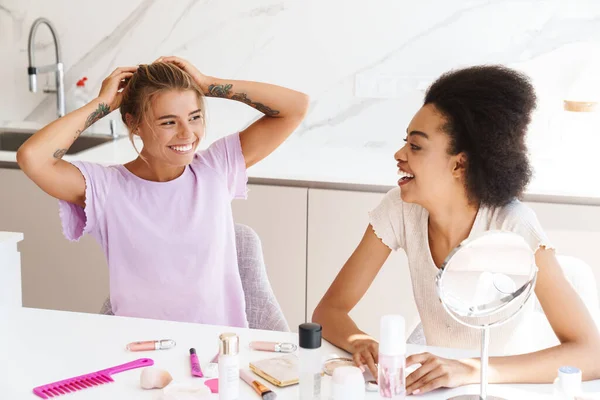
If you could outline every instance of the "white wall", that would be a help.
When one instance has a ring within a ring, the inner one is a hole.
[[[140,0],[75,1],[71,0],[0,0],[0,86],[0,120],[31,120],[45,122],[52,118],[55,108],[53,95],[29,93],[26,70],[28,31],[34,19],[43,15],[55,23],[62,44],[67,86],[71,88],[80,77],[88,75],[91,92],[96,94],[103,78],[119,65],[151,62],[159,56],[175,54],[190,59],[205,73],[230,78],[261,80],[289,86],[309,93],[313,101],[309,116],[292,139],[299,146],[316,146],[366,148],[390,148],[390,155],[400,145],[404,129],[419,105],[423,87],[442,72],[454,67],[482,63],[504,63],[530,73],[536,83],[542,102],[531,129],[539,147],[549,143],[555,126],[556,111],[589,62],[600,55],[600,2],[592,0],[466,0],[456,1],[434,0],[411,1],[393,0],[207,0],[194,1]],[[256,115],[247,106],[228,101],[212,100],[209,105],[209,128],[213,139],[243,126]],[[356,77],[366,79],[396,79],[399,89],[388,98],[355,97]],[[37,49],[39,63],[53,60],[50,36],[44,29],[40,30]]]

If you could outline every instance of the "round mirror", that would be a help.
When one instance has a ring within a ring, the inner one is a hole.
[[[438,295],[444,308],[455,320],[464,325],[482,330],[481,365],[481,396],[460,396],[453,399],[500,399],[486,395],[488,350],[489,344],[489,328],[506,322],[516,315],[526,303],[534,291],[537,272],[534,253],[522,237],[515,233],[503,231],[488,231],[481,235],[467,239],[451,252],[437,274],[436,281]]]

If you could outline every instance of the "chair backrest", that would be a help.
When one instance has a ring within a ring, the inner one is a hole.
[[[260,238],[254,230],[246,225],[236,224],[235,228],[238,265],[246,303],[246,312],[250,328],[288,332],[290,330],[279,304],[273,292],[266,270]]]
[[[260,238],[254,230],[248,226],[240,224],[235,224],[235,231],[238,265],[243,289],[245,296],[247,318],[250,328],[255,329],[282,331],[288,332],[290,329],[274,294],[267,275]],[[108,297],[101,308],[100,314],[112,315],[112,308]]]

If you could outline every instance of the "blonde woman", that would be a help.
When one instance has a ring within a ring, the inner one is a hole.
[[[151,64],[119,68],[103,81],[98,97],[83,107],[51,123],[32,136],[18,151],[17,159],[21,168],[42,190],[59,200],[60,214],[65,236],[70,240],[77,240],[85,233],[91,234],[101,244],[108,262],[112,311],[118,315],[243,327],[247,326],[244,297],[237,262],[231,204],[233,198],[245,198],[247,181],[246,169],[260,161],[282,144],[301,122],[307,110],[308,96],[290,89],[263,83],[220,79],[204,75],[190,63],[177,57],[164,57]],[[85,162],[67,162],[61,159],[80,133],[95,122],[118,108],[131,136],[138,136],[144,145],[137,158],[123,165],[104,166]],[[262,112],[264,116],[242,131],[219,139],[204,151],[195,152],[205,135],[204,96],[225,98],[242,102]]]

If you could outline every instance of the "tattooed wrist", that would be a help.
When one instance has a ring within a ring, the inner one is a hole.
[[[208,86],[208,90],[206,94],[206,96],[212,97],[229,98],[230,96],[231,89],[233,85],[231,84],[217,85],[213,84]]]
[[[255,102],[250,99],[246,93],[239,93],[231,94],[232,84],[213,84],[208,86],[208,90],[206,96],[212,97],[227,98],[233,100],[242,102],[256,109],[266,115],[272,117],[278,115],[280,112],[271,108],[266,105],[259,102]]]
[[[86,129],[97,121],[104,117],[110,113],[110,107],[108,104],[104,103],[99,103],[98,108],[91,113],[86,120],[85,126],[84,127],[82,131]]]
[[[57,159],[62,159],[65,154],[67,153],[67,149],[58,149],[54,152],[53,157]]]

